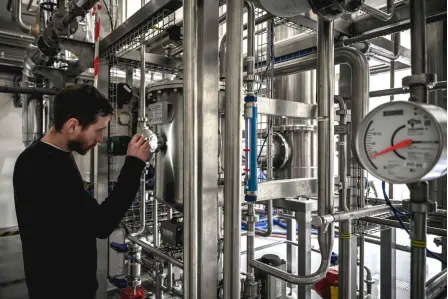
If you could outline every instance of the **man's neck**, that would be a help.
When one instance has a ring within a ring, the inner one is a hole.
[[[51,128],[45,135],[41,140],[41,141],[49,144],[54,146],[55,147],[68,152],[70,151],[68,147],[68,142],[65,137],[61,134],[57,133],[54,128]]]

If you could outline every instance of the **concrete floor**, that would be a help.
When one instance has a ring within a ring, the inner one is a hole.
[[[27,288],[24,279],[24,275],[22,257],[22,252],[20,236],[12,236],[0,238],[0,298],[5,299],[27,299]]]

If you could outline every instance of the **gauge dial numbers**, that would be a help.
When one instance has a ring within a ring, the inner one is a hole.
[[[397,101],[380,105],[369,113],[362,122],[356,136],[355,149],[362,166],[374,176],[386,182],[398,184],[409,183],[434,179],[439,177],[445,173],[447,168],[447,155],[446,138],[447,114],[445,110],[435,106],[403,101]]]

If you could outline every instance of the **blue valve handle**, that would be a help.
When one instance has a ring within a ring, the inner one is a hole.
[[[127,283],[126,279],[122,279],[114,277],[110,277],[112,278],[109,278],[109,282],[116,287],[121,289],[124,288],[128,287],[128,283]]]
[[[125,253],[129,251],[129,246],[127,244],[123,244],[115,242],[111,242],[110,244],[110,248],[120,253]]]

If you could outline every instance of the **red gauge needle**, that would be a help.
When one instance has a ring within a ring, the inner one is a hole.
[[[412,140],[411,139],[407,139],[405,140],[404,140],[377,153],[370,156],[368,157],[370,158],[374,158],[378,156],[382,155],[395,150],[398,149],[410,146],[412,144]]]

